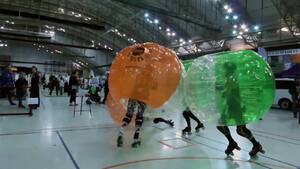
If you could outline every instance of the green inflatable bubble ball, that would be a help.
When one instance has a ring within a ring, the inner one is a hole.
[[[275,80],[271,69],[265,60],[260,55],[253,51],[249,50],[241,50],[243,51],[224,52],[203,56],[198,58],[193,61],[188,71],[184,81],[185,98],[186,102],[192,111],[198,115],[201,120],[219,125],[231,126],[248,124],[262,118],[272,105],[275,93]]]

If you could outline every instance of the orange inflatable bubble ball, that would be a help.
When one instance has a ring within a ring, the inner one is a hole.
[[[112,64],[109,79],[109,87],[111,96],[118,102],[122,99],[126,99],[130,98],[142,101],[151,106],[157,108],[164,104],[171,96],[176,89],[180,81],[181,71],[180,61],[172,50],[155,43],[145,43],[143,44],[137,44],[126,48],[119,52]]]
[[[300,54],[295,54],[291,56],[293,63],[300,63]]]
[[[119,102],[115,101],[112,97],[110,93],[109,93],[107,97],[106,103],[105,103],[107,107],[107,111],[108,110],[110,115],[114,122],[120,125],[121,123],[122,125],[122,121],[125,116],[127,111],[127,106],[126,108],[127,103],[122,104]]]

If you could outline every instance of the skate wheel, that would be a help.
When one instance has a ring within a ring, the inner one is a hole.
[[[233,152],[227,153],[226,152],[224,153],[228,156],[234,156],[234,153]]]
[[[182,135],[185,136],[187,134],[184,132],[182,132]]]
[[[117,145],[117,147],[123,147],[123,143],[118,142]]]
[[[117,143],[117,147],[123,147],[123,143]]]
[[[136,143],[132,143],[132,148],[136,148],[141,145],[141,142],[134,142]]]
[[[250,157],[253,158],[257,157],[257,153],[259,152],[255,153],[249,153]]]
[[[136,148],[140,146],[141,145],[132,145],[132,148]]]
[[[123,142],[122,137],[118,137],[117,142],[117,147],[123,147]]]
[[[204,129],[205,131],[205,129],[204,125],[203,127],[196,129],[195,129],[198,134],[202,128],[203,131]]]
[[[225,150],[225,154],[228,156],[231,156],[229,155],[233,156],[234,155],[233,151],[227,150]]]
[[[250,160],[257,160],[258,158],[258,156],[257,155],[251,156],[250,154]]]

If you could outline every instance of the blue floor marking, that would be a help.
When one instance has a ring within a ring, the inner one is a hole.
[[[72,155],[64,141],[59,131],[56,131],[57,134],[64,147],[68,154],[70,158],[76,169],[80,169],[80,168]]]

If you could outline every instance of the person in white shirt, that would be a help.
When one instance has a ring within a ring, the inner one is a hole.
[[[63,95],[63,91],[65,84],[65,79],[61,76],[60,75],[59,82],[60,95]]]

